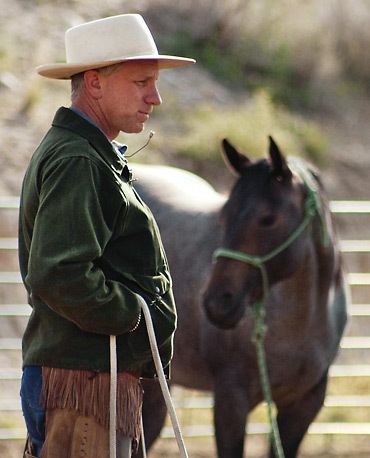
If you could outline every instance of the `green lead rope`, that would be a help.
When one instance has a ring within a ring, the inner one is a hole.
[[[267,329],[265,322],[265,317],[266,313],[264,305],[265,301],[265,296],[261,301],[256,302],[253,306],[254,319],[255,323],[253,336],[252,339],[256,347],[257,359],[263,395],[267,406],[267,413],[270,426],[270,439],[276,458],[284,458],[284,454],[281,442],[279,430],[277,422],[272,410],[273,403],[266,361],[266,357],[264,345],[264,340],[266,335]],[[260,268],[264,287],[264,294],[268,289],[268,279],[265,267],[261,264]]]
[[[264,342],[267,330],[265,319],[266,314],[265,305],[269,289],[268,278],[267,272],[264,264],[266,257],[262,257],[254,256],[231,250],[220,248],[213,253],[215,258],[221,256],[248,263],[260,269],[262,278],[263,295],[262,300],[253,304],[254,322],[254,330],[252,340],[256,347],[257,360],[258,364],[259,372],[263,395],[267,406],[267,413],[270,426],[270,436],[272,445],[276,458],[285,458],[282,446],[278,427],[276,419],[272,411],[273,403],[266,361]]]

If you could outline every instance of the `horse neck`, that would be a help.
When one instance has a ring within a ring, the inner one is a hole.
[[[200,234],[199,235],[203,245],[206,249],[212,255],[215,250],[221,246],[222,236],[222,231],[220,221],[220,212],[223,205],[218,205],[209,211],[203,218]]]

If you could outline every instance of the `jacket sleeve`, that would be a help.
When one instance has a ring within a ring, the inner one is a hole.
[[[123,284],[106,278],[99,261],[112,236],[115,225],[123,223],[128,204],[114,181],[114,175],[102,170],[101,166],[84,157],[69,157],[57,161],[43,168],[40,178],[39,206],[33,230],[28,270],[26,282],[32,293],[32,301],[41,300],[57,313],[76,324],[81,330],[103,334],[120,334],[130,331],[138,321],[140,316],[140,306],[134,293]]]

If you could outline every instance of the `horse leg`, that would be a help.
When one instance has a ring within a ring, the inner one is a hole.
[[[289,405],[277,406],[278,410],[277,421],[279,429],[282,445],[284,452],[285,458],[295,458],[300,444],[308,428],[321,408],[324,402],[328,378],[326,372],[321,381],[302,397]],[[274,458],[275,456],[271,446],[270,454],[270,458]]]
[[[143,417],[144,433],[146,449],[149,450],[152,445],[157,438],[159,436],[164,423],[167,411],[164,399],[158,380],[143,380],[142,383],[144,391],[143,407],[142,409]],[[138,458],[142,458],[142,445],[140,442],[137,454],[133,455]]]
[[[240,385],[227,374],[225,376],[217,380],[215,388],[215,397],[214,418],[218,458],[242,458],[243,454],[245,433],[246,420],[248,411],[248,403],[246,394]]]

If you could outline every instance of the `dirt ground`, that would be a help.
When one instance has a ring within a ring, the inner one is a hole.
[[[304,446],[299,458],[368,458],[370,454],[369,450],[365,450],[359,445],[353,444],[352,450],[342,444],[342,446],[319,446],[316,450],[306,451]],[[215,458],[216,454],[214,445],[211,439],[194,439],[185,441],[189,458]],[[159,441],[148,456],[148,458],[172,458],[180,456],[175,440],[163,440]],[[260,439],[254,438],[248,445],[245,456],[249,458],[265,458],[267,455],[265,439]],[[0,444],[0,458],[21,458],[23,450],[23,444],[19,441],[13,441],[6,444]]]

